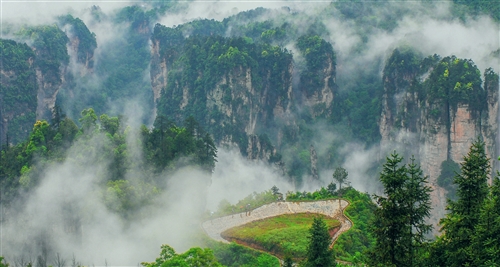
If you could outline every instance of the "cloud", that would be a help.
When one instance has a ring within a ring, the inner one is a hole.
[[[22,257],[33,260],[47,252],[48,264],[53,264],[54,257],[57,252],[69,262],[73,254],[82,265],[104,265],[105,261],[112,265],[128,266],[135,265],[143,261],[152,261],[157,257],[161,244],[170,244],[182,251],[194,245],[192,233],[197,231],[206,203],[207,189],[210,179],[209,175],[193,167],[185,167],[173,173],[160,174],[159,179],[165,181],[166,187],[152,204],[140,211],[136,217],[126,219],[109,210],[105,204],[104,189],[107,173],[108,163],[99,156],[108,142],[104,136],[96,136],[91,140],[77,144],[70,149],[68,158],[63,163],[52,163],[43,170],[39,185],[31,191],[22,205],[14,207],[6,212],[8,219],[2,222],[2,253],[9,262],[14,262]],[[135,175],[145,175],[135,170],[129,170],[128,177],[131,183],[135,182]],[[46,247],[45,253],[41,248]]]
[[[237,149],[223,148],[219,148],[216,167],[212,177],[212,183],[208,190],[207,208],[211,210],[215,210],[220,202],[225,199],[233,204],[254,192],[262,192],[266,190],[270,190],[274,185],[278,187],[283,194],[294,189],[278,171],[262,161],[250,161],[243,157]]]

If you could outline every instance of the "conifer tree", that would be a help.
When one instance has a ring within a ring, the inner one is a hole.
[[[374,196],[379,206],[375,212],[375,218],[372,227],[373,234],[376,239],[376,243],[374,247],[370,252],[370,264],[374,266],[402,266],[405,251],[401,245],[403,239],[405,234],[405,224],[407,220],[404,206],[406,196],[403,189],[406,179],[406,166],[399,166],[403,159],[395,151],[387,158],[387,162],[383,165],[383,169],[380,175],[380,180],[384,188],[384,192],[385,196]]]
[[[490,170],[490,164],[485,152],[485,144],[480,139],[473,143],[469,152],[464,158],[464,160],[461,164],[461,173],[456,175],[454,181],[457,186],[457,195],[458,199],[454,201],[449,200],[447,208],[449,212],[444,219],[441,220],[442,230],[444,233],[443,243],[446,266],[473,266],[474,262],[473,255],[475,254],[471,245],[475,230],[476,225],[480,222],[480,216],[478,216],[488,195],[488,188],[487,181]]]
[[[331,240],[326,224],[321,218],[314,218],[313,224],[309,231],[310,235],[310,239],[309,244],[307,250],[307,254],[306,267],[328,267],[337,266],[333,255],[333,251],[329,249],[330,240]]]
[[[408,166],[401,165],[403,159],[395,152],[387,158],[387,162],[384,166],[380,175],[380,179],[384,187],[385,196],[375,196],[379,206],[375,213],[375,219],[372,226],[373,233],[376,238],[376,243],[374,248],[370,252],[370,264],[374,266],[417,266],[421,265],[417,256],[422,254],[423,243],[425,242],[425,236],[431,229],[431,225],[425,223],[427,218],[430,214],[431,207],[430,202],[430,188],[427,184],[427,177],[423,175],[421,168],[415,162],[415,158],[412,157]]]
[[[472,248],[471,250],[474,263],[474,266],[500,266],[500,188],[500,177],[498,174],[497,177],[493,179],[493,183],[481,209],[479,217],[479,222],[476,226],[474,235],[472,237]]]
[[[408,165],[407,172],[408,177],[405,188],[407,197],[406,196],[407,204],[408,221],[407,229],[409,233],[407,240],[408,252],[404,266],[420,266],[419,262],[422,246],[426,240],[425,235],[431,231],[432,227],[430,224],[426,224],[426,220],[430,215],[431,208],[430,193],[432,190],[427,184],[427,176],[424,176],[420,167],[415,162],[415,158],[412,156]]]

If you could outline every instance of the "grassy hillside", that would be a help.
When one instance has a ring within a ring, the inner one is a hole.
[[[308,242],[309,230],[315,217],[321,217],[326,223],[328,228],[332,234],[340,224],[338,221],[326,216],[318,214],[301,213],[299,214],[290,214],[282,215],[254,222],[238,227],[230,229],[222,233],[223,238],[256,248],[271,252],[281,258],[288,254],[297,260],[305,257],[306,250]]]

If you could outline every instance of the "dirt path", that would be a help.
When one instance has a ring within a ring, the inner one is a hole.
[[[212,219],[203,223],[202,226],[208,236],[217,241],[228,243],[230,243],[221,237],[221,233],[228,229],[246,224],[255,221],[284,214],[303,213],[317,213],[338,219],[341,224],[341,228],[332,238],[332,246],[340,235],[342,233],[351,228],[352,222],[343,214],[343,210],[350,204],[344,200],[324,200],[326,201],[304,202],[277,202],[265,205],[251,211],[249,216],[245,212]]]

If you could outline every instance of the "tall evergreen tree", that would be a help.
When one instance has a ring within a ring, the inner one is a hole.
[[[420,266],[419,258],[421,259],[423,245],[426,239],[425,236],[432,228],[431,224],[426,224],[426,219],[429,217],[431,208],[430,193],[432,190],[427,184],[427,176],[424,176],[420,167],[415,162],[415,158],[412,156],[408,165],[407,172],[408,177],[405,188],[407,192],[406,202],[408,216],[407,229],[409,233],[407,240],[408,252],[404,266]]]
[[[474,263],[474,266],[500,266],[500,185],[500,175],[497,174],[497,177],[493,179],[493,183],[490,189],[490,191],[481,209],[478,223],[475,228],[475,233],[472,237],[472,250],[471,250]]]
[[[370,252],[370,264],[374,266],[402,266],[405,251],[401,245],[402,240],[405,235],[405,225],[407,222],[407,218],[405,211],[406,196],[404,192],[404,186],[407,178],[406,176],[407,170],[405,165],[399,166],[403,159],[395,151],[387,158],[387,162],[383,165],[383,169],[380,175],[380,180],[384,187],[384,192],[385,196],[374,196],[379,206],[375,212],[375,218],[372,227],[373,234],[376,239],[376,244]]]
[[[448,200],[448,213],[445,218],[441,220],[442,230],[444,233],[443,243],[446,266],[474,266],[472,240],[475,233],[475,228],[480,221],[480,216],[478,216],[488,195],[488,187],[487,182],[490,171],[490,163],[485,152],[485,145],[483,141],[477,140],[472,145],[468,154],[464,157],[464,161],[461,164],[461,173],[456,175],[454,181],[457,186],[457,201]]]
[[[376,239],[376,244],[370,253],[370,264],[376,266],[416,266],[421,265],[417,256],[423,254],[423,244],[425,241],[425,236],[431,229],[431,225],[425,223],[430,214],[431,207],[430,200],[430,188],[427,184],[427,177],[423,175],[421,168],[415,162],[415,158],[411,157],[409,165],[401,165],[403,158],[394,152],[387,158],[387,162],[384,166],[380,176],[380,180],[384,186],[384,190],[385,196],[375,196],[379,206],[375,213],[375,219],[372,230]]]
[[[309,244],[307,250],[307,254],[306,267],[328,267],[337,266],[333,255],[333,251],[329,249],[330,240],[331,240],[326,224],[321,218],[314,218],[313,224],[309,231],[310,235],[310,239]]]

